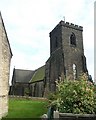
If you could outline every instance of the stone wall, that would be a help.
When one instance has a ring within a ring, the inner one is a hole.
[[[67,76],[70,77],[68,76],[72,77],[73,80],[73,69],[72,65],[74,64],[76,65],[77,77],[82,73],[84,72],[83,69],[84,63],[83,65],[82,56],[84,56],[83,40],[83,32],[82,34],[83,28],[81,29],[76,29],[75,25],[73,24],[74,25],[70,24],[70,25],[68,24],[69,26],[65,26],[63,24],[62,29],[62,45],[64,53],[64,61],[65,67],[67,71]],[[71,44],[70,43],[70,37],[72,33],[74,33],[76,37],[76,46],[75,46]],[[70,26],[71,27],[70,28],[68,27]],[[78,28],[80,28],[79,26]]]
[[[30,96],[35,97],[43,97],[44,93],[44,80],[40,80],[42,81],[35,82],[30,84]]]
[[[58,111],[54,111],[53,115],[53,119],[66,120],[96,120],[96,115],[94,114],[79,114],[65,113],[61,113]]]
[[[54,92],[56,88],[56,82],[55,84],[56,79],[57,79],[62,76],[67,78],[68,79],[78,79],[79,76],[83,73],[88,73],[86,65],[86,57],[84,56],[83,39],[83,27],[81,26],[75,25],[71,23],[66,22],[66,24],[64,21],[60,21],[58,25],[50,32],[50,58],[47,60],[46,65],[45,75],[47,86],[49,89],[49,91],[53,91]],[[47,89],[46,91],[48,91]]]
[[[64,64],[63,53],[61,48],[59,48],[53,52],[50,57],[46,64],[46,74],[45,72],[46,76],[46,80],[47,86],[49,81],[49,90],[51,91],[55,91],[56,87],[56,85],[55,80],[56,82],[57,78],[58,80],[62,73],[63,75],[64,72]],[[48,66],[49,63],[49,68]]]
[[[1,14],[0,15],[0,118],[4,116],[8,113],[8,96],[9,86],[9,82],[10,66],[10,62],[12,55],[9,43],[7,36],[7,35],[4,25],[3,20]]]
[[[10,90],[10,94],[8,95],[12,95],[23,96],[27,94],[27,91],[29,91],[29,84],[27,83],[16,83],[15,85],[11,86]]]

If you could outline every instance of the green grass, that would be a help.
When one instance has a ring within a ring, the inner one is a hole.
[[[41,116],[45,113],[47,113],[47,110],[48,102],[43,100],[44,101],[40,100],[32,100],[26,99],[28,100],[24,99],[20,99],[12,98],[10,99],[9,100],[9,110],[8,114],[5,118],[1,119],[3,120],[7,118],[40,118],[40,116]]]

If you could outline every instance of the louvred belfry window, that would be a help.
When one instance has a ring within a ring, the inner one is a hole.
[[[74,33],[72,31],[72,34],[70,36],[70,44],[76,46],[76,37]]]

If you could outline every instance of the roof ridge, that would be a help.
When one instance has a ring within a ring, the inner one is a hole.
[[[16,70],[27,71],[34,71],[36,70],[32,70],[22,69],[14,69]]]
[[[37,70],[45,66],[45,65],[42,66],[36,69]]]

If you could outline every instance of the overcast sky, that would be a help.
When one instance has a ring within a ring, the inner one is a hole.
[[[15,65],[15,68],[24,69],[29,69],[33,70],[45,64],[46,60],[49,58],[50,54],[50,43],[49,32],[60,22],[58,21],[64,20],[64,15],[65,17],[65,21],[68,22],[83,26],[83,33],[84,53],[85,54],[87,61],[87,67],[89,72],[92,76],[94,79],[94,1],[96,0],[0,0],[0,8],[3,18],[11,47],[13,54],[12,60],[11,63],[11,74],[12,76],[12,71]]]

